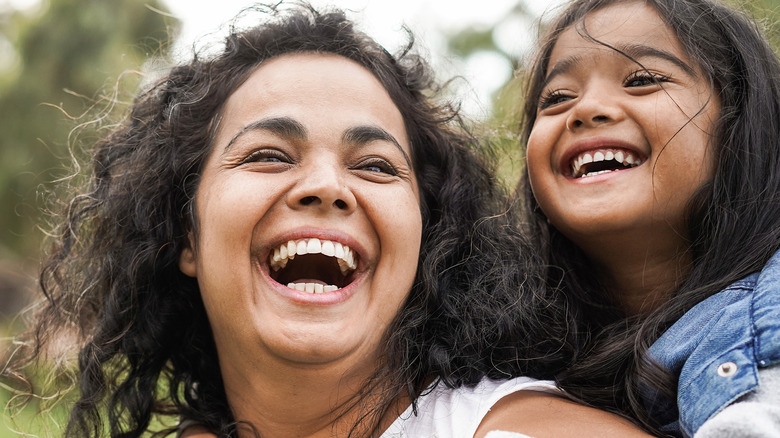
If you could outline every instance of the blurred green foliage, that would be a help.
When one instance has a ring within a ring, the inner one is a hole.
[[[160,12],[164,7],[156,0],[41,0],[40,4],[19,12],[0,2],[0,344],[0,356],[18,325],[12,318],[28,300],[40,256],[48,195],[57,191],[56,180],[68,175],[73,151],[100,134],[89,123],[113,110],[122,111],[136,92],[142,76],[138,71],[148,58],[166,57],[168,44],[177,34],[179,22]],[[68,415],[63,403],[46,408],[46,401],[34,400],[21,411],[11,410],[0,420],[0,438],[19,436],[17,430],[42,436],[57,436],[60,425]],[[10,392],[0,389],[0,407],[7,404]]]
[[[37,259],[42,233],[38,228],[46,184],[64,176],[64,163],[69,155],[69,133],[80,123],[87,122],[93,115],[86,110],[123,94],[131,95],[137,86],[139,75],[126,75],[119,79],[123,72],[138,69],[149,56],[162,54],[178,23],[154,10],[162,7],[154,0],[44,0],[37,11],[0,11],[0,36],[16,50],[4,57],[0,72],[0,196],[0,258],[22,262]]]

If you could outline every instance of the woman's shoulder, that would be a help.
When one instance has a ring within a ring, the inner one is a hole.
[[[417,400],[415,409],[411,406],[394,421],[381,438],[407,438],[423,436],[472,437],[482,420],[497,402],[508,395],[525,390],[555,393],[560,392],[553,382],[533,379],[528,376],[504,380],[482,379],[477,385],[452,388],[439,381],[431,385]]]
[[[538,391],[520,391],[504,397],[495,404],[482,422],[474,435],[475,438],[492,438],[497,435],[509,437],[560,438],[591,436],[624,438],[631,437],[649,437],[649,435],[632,422],[615,414],[580,404],[558,394]]]

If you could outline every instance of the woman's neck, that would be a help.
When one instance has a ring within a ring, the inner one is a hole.
[[[333,363],[316,367],[304,367],[286,364],[266,364],[249,369],[240,367],[223,367],[223,376],[227,397],[236,421],[253,425],[261,436],[275,437],[346,437],[364,415],[367,421],[356,429],[359,436],[367,436],[366,427],[373,428],[378,426],[369,409],[381,405],[379,392],[383,389],[378,387],[375,391],[365,391],[374,370],[350,370]],[[393,401],[386,414],[380,419],[378,429],[383,430],[408,406],[399,398]],[[239,426],[239,437],[255,437],[251,428]]]

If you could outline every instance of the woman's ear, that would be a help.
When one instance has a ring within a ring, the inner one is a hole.
[[[187,235],[187,244],[182,250],[179,257],[179,267],[181,272],[186,275],[195,278],[197,277],[196,257],[194,247],[194,240],[191,230]]]

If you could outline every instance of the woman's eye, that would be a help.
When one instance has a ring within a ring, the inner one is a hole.
[[[539,108],[544,109],[549,107],[566,101],[572,98],[571,96],[564,94],[561,90],[557,90],[542,95],[539,100]]]
[[[260,149],[252,152],[243,159],[241,163],[251,163],[255,162],[264,163],[291,163],[291,159],[284,153],[275,149]]]
[[[641,87],[645,86],[656,85],[669,80],[669,77],[664,75],[654,73],[642,70],[638,72],[632,73],[625,81],[625,87]]]
[[[372,159],[361,162],[356,168],[362,170],[374,173],[381,173],[390,175],[394,176],[397,175],[397,171],[390,163],[385,160],[381,159]]]

